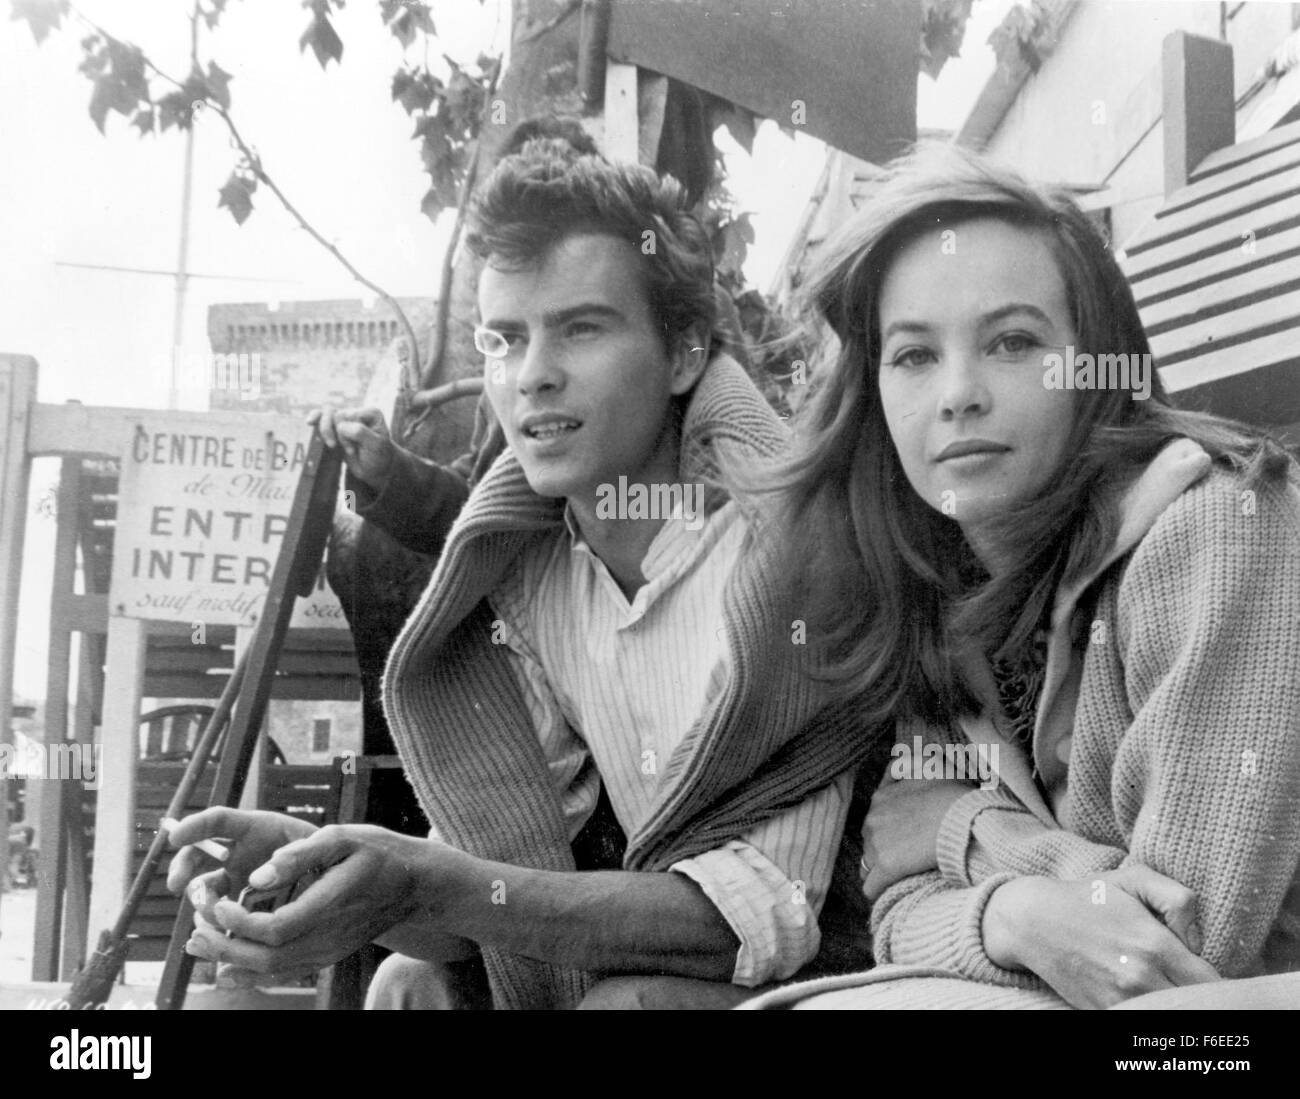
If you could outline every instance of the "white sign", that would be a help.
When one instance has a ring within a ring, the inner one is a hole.
[[[259,619],[279,553],[312,429],[298,419],[270,414],[208,413],[164,413],[139,419],[122,451],[110,598],[111,615],[194,624],[249,626]],[[347,628],[342,609],[325,582],[322,568],[311,596],[296,601],[291,627]]]

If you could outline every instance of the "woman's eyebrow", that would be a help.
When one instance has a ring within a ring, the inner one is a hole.
[[[991,326],[1015,314],[1027,314],[1045,325],[1051,327],[1053,323],[1050,317],[1040,308],[1030,303],[1009,303],[984,315],[980,320],[981,326]]]
[[[882,333],[881,339],[883,343],[893,336],[899,334],[926,334],[932,331],[932,326],[923,322],[903,320],[893,322],[886,327]]]

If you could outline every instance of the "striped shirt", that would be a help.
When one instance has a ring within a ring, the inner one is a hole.
[[[698,530],[689,530],[679,508],[663,525],[641,562],[645,583],[630,602],[586,542],[566,509],[566,529],[536,546],[491,598],[573,838],[596,806],[602,779],[622,829],[629,835],[647,818],[658,790],[659,777],[674,749],[726,687],[730,668],[722,608],[724,587],[744,540],[745,524],[735,503],[727,503]],[[750,987],[791,976],[816,955],[821,940],[816,918],[827,891],[849,801],[851,779],[847,776],[723,846],[670,867],[694,880],[731,926],[740,942],[732,982]]]

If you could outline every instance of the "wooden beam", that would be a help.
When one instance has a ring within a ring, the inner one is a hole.
[[[99,933],[112,927],[122,907],[132,867],[138,729],[144,668],[146,625],[143,621],[116,615],[109,620],[107,662],[99,776],[100,794],[97,804],[93,871],[87,953],[93,952]]]
[[[27,452],[32,457],[54,455],[104,455],[116,457],[135,423],[143,417],[156,416],[158,410],[88,406],[76,404],[57,405],[41,403],[33,406],[27,439]]]
[[[607,64],[604,94],[604,133],[603,152],[607,159],[636,164],[639,157],[638,122],[637,66],[610,61]]]
[[[1167,197],[1186,185],[1199,165],[1211,154],[1235,143],[1235,109],[1232,47],[1225,42],[1177,31],[1164,38],[1162,50],[1163,89],[1164,188]]]
[[[68,731],[71,649],[71,633],[61,612],[61,596],[75,587],[80,487],[80,461],[74,457],[62,459],[56,509],[56,533],[50,603],[44,741],[46,745],[64,743]],[[32,980],[58,980],[63,908],[67,871],[67,812],[64,805],[70,794],[69,781],[50,775],[28,781],[43,781],[39,829],[40,856]]]
[[[30,464],[27,448],[30,410],[35,401],[37,384],[37,363],[32,357],[18,355],[0,355],[0,479],[0,744],[10,744],[12,735],[13,677],[19,610],[19,585],[22,564]],[[0,821],[8,832],[9,795],[7,777],[0,772]]]

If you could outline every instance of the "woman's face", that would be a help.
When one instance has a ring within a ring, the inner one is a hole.
[[[985,217],[925,233],[901,249],[885,275],[878,302],[882,357],[879,384],[885,418],[902,466],[913,489],[926,503],[957,520],[968,538],[1001,509],[1040,490],[1060,466],[1075,413],[1075,391],[1044,388],[1044,354],[1076,342],[1062,276],[1044,235]]]

